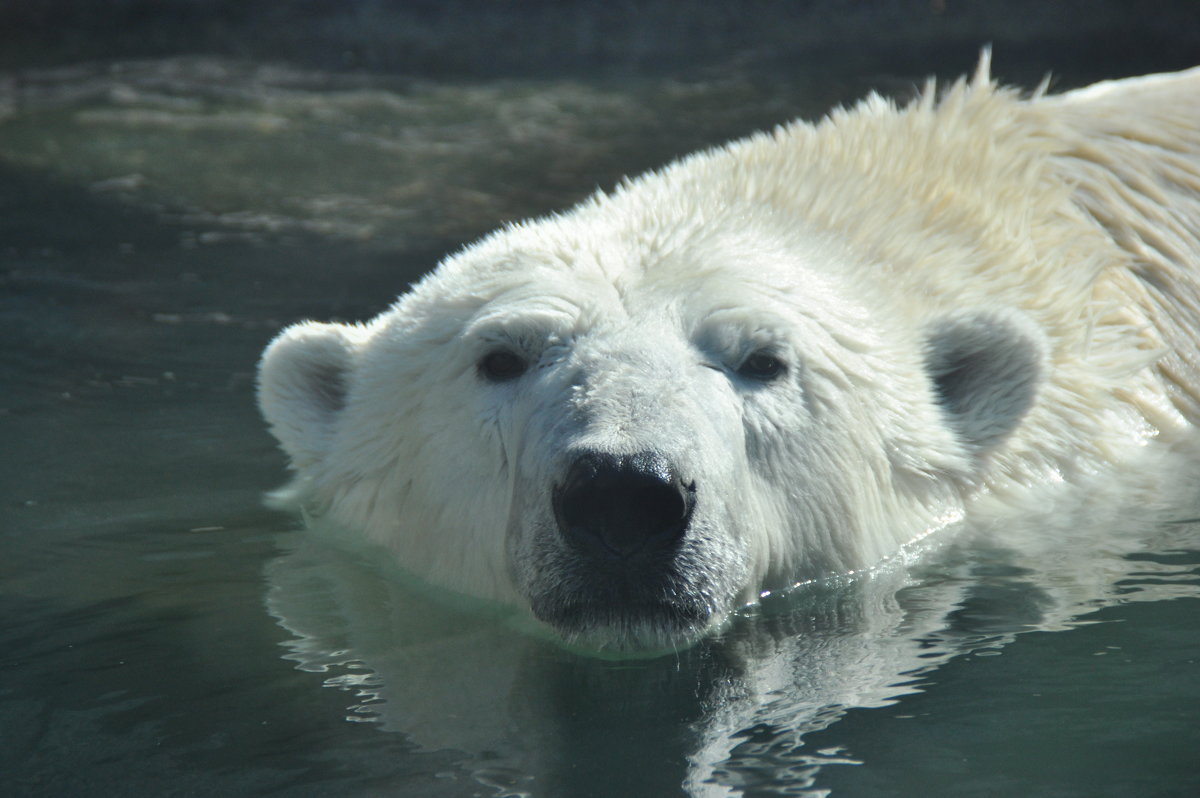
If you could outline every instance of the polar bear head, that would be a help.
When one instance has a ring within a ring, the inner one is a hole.
[[[955,516],[991,453],[1021,424],[1036,400],[1046,358],[1041,332],[1020,311],[1002,307],[950,307],[884,286],[870,253],[746,186],[744,154],[730,150],[704,154],[557,216],[501,231],[447,260],[384,313],[365,325],[301,323],[286,330],[268,347],[260,369],[260,406],[298,474],[290,494],[311,513],[389,550],[406,569],[439,586],[524,607],[567,639],[591,646],[631,650],[676,645],[703,633],[764,590],[870,567]],[[954,240],[937,241],[938,257],[975,257]]]

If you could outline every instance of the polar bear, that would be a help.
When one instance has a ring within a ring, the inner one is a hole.
[[[875,567],[938,530],[971,515],[1009,513],[1144,466],[1149,451],[1186,439],[1200,418],[1200,70],[1107,83],[1052,98],[1040,90],[1027,99],[990,81],[986,59],[974,77],[900,107],[874,95],[813,125],[799,122],[685,158],[557,215],[508,227],[448,258],[386,311],[366,324],[299,323],[283,331],[265,350],[259,374],[260,407],[297,476],[278,496],[347,540],[371,543],[427,583],[518,607],[568,641],[592,649],[639,651],[681,646],[719,627],[732,611],[770,590]]]

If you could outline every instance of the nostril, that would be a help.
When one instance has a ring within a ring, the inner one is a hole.
[[[695,485],[685,486],[671,462],[657,453],[647,452],[624,456],[590,452],[577,458],[569,469],[565,480],[554,492],[554,510],[560,532],[568,542],[585,552],[624,559],[665,549],[677,542],[687,528],[695,501]]]

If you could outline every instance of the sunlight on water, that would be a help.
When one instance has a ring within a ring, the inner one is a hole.
[[[412,80],[331,75],[244,63],[195,58],[86,67],[24,75],[21,81],[0,85],[0,150],[8,162],[37,168],[107,199],[125,201],[201,231],[194,233],[204,243],[308,233],[384,246],[403,246],[478,234],[504,221],[562,205],[623,173],[655,166],[682,151],[783,120],[755,102],[760,93],[747,84],[729,80],[690,84],[647,83],[614,89],[565,80],[456,85]],[[783,96],[801,97],[798,87],[781,85]]]

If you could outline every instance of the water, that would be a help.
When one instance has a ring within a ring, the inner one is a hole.
[[[551,209],[665,158],[859,94],[861,79],[736,77],[613,83],[562,79],[436,82],[294,70],[242,61],[193,57],[35,71],[0,82],[0,435],[5,455],[0,461],[0,795],[670,796],[675,795],[1198,795],[1200,790],[1200,532],[1194,523],[1194,483],[1185,479],[1165,506],[1113,496],[1002,528],[963,530],[917,560],[855,582],[814,586],[751,610],[724,635],[673,657],[624,663],[583,658],[517,629],[512,617],[446,598],[310,540],[291,519],[262,509],[261,494],[283,480],[283,462],[254,410],[252,378],[257,353],[280,325],[302,317],[359,319],[377,312],[442,253],[504,220]]]

